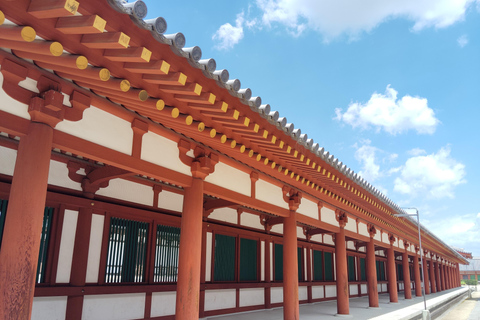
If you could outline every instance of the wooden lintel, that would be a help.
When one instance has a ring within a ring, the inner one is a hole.
[[[82,44],[89,48],[96,49],[116,49],[127,48],[131,38],[122,32],[104,32],[106,33],[88,34],[84,35],[81,40]]]
[[[169,72],[170,64],[163,60],[152,60],[148,62],[126,62],[123,68],[130,72],[135,73],[148,74],[167,75]]]
[[[165,92],[175,94],[190,95],[197,96],[201,94],[202,86],[197,83],[190,83],[183,86],[170,86],[160,87],[159,89]]]
[[[40,54],[32,52],[29,52],[14,50],[14,54],[19,57],[25,59],[29,59],[38,62],[43,62],[48,63],[53,65],[62,66],[69,68],[85,69],[88,65],[88,61],[85,56],[73,55],[66,53],[64,53],[59,56],[52,56]]]
[[[186,95],[175,95],[174,98],[180,101],[190,103],[200,104],[213,105],[215,102],[216,97],[214,94],[205,92],[206,93],[202,93],[198,96]]]
[[[79,6],[79,2],[72,0],[32,0],[29,7],[27,11],[29,13],[33,16],[40,19],[60,17],[68,16],[72,16],[76,14]]]
[[[175,72],[177,73],[169,73],[168,75],[154,74],[144,74],[143,76],[143,80],[147,82],[152,84],[177,86],[184,85],[185,85],[187,79],[186,75],[180,72]]]
[[[83,34],[100,33],[104,31],[106,25],[106,21],[97,15],[91,15],[89,16],[82,16],[60,17],[57,21],[55,27],[57,30],[65,34]]]
[[[104,57],[110,61],[131,62],[149,62],[151,57],[152,52],[144,47],[130,47],[132,48],[116,49],[106,49],[104,52]]]

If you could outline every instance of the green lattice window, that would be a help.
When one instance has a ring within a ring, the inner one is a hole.
[[[51,230],[53,222],[53,215],[54,209],[47,206],[44,210],[44,214],[40,244],[39,256],[38,259],[36,281],[38,283],[43,283],[45,282],[48,251],[51,233]]]
[[[8,202],[9,201],[0,199],[0,249],[2,240],[4,227],[6,214],[7,206]]]
[[[149,223],[112,217],[110,221],[109,238],[107,257],[107,261],[105,277],[105,282],[110,283],[133,282],[141,282],[145,281],[145,274],[146,252]]]
[[[324,280],[323,271],[323,252],[321,251],[313,250],[313,272],[314,280],[317,281],[322,281]]]
[[[470,278],[471,280],[475,280],[475,275],[471,275]]]
[[[328,281],[332,281],[334,280],[333,265],[333,253],[331,252],[324,252],[324,256],[325,274],[325,280]]]
[[[236,238],[232,236],[217,234],[215,236],[214,263],[214,281],[235,281],[235,256]]]
[[[353,256],[349,256],[347,257],[348,275],[348,281],[356,281],[355,270],[355,257]]]
[[[298,274],[298,281],[303,281],[303,267],[302,269],[303,261],[303,248],[297,248],[297,256]]]
[[[240,238],[240,275],[239,277],[240,281],[257,281],[257,274],[258,266],[257,262],[258,254],[257,252],[258,248],[258,241],[250,239]]]
[[[385,281],[385,263],[386,262],[377,260],[376,262],[377,280],[378,281]]]
[[[154,282],[176,282],[178,273],[178,260],[180,236],[180,228],[176,227],[161,225],[157,225],[156,236],[154,271]]]
[[[359,259],[360,263],[360,281],[366,281],[366,262],[365,258],[361,258]]]
[[[281,244],[275,244],[274,247],[274,280],[277,281],[283,281],[283,245]]]
[[[397,264],[397,280],[400,281],[404,281],[403,269],[403,265],[401,264]]]

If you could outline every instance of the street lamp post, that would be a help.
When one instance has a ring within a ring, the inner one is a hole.
[[[399,217],[409,217],[416,216],[417,218],[418,234],[419,242],[419,246],[421,262],[421,267],[420,269],[422,277],[422,294],[424,302],[424,310],[427,311],[425,291],[425,287],[424,278],[425,280],[423,269],[423,261],[421,235],[421,231],[419,219],[419,212],[417,208],[402,208],[404,209],[409,210],[414,210],[417,212],[414,214],[406,214],[408,213],[402,214],[398,214],[394,216]]]

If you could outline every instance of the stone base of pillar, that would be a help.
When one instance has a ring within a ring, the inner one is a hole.
[[[353,318],[353,315],[339,314],[335,314],[335,317],[348,318]]]
[[[431,318],[430,311],[428,310],[422,310],[422,320],[431,320]]]

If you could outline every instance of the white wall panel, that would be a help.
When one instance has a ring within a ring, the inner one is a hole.
[[[355,246],[353,241],[347,241],[347,249],[356,250]]]
[[[131,155],[133,138],[133,131],[131,127],[131,123],[93,106],[84,110],[82,119],[78,121],[71,121],[65,120],[57,124],[55,129],[103,146],[126,154]]]
[[[16,150],[8,148],[2,147],[0,145],[0,173],[6,175],[13,176],[14,171],[17,152]],[[0,103],[1,107],[2,103]],[[0,92],[2,92],[1,89]]]
[[[361,294],[366,294],[367,292],[367,285],[365,284],[361,284]]]
[[[155,317],[166,316],[175,314],[176,302],[176,292],[153,292],[152,294],[151,313],[151,317]]]
[[[242,171],[235,168],[231,167],[226,164],[220,162],[215,165],[215,169],[213,173],[209,174],[205,179],[205,181],[225,188],[239,193],[247,196],[251,196],[251,182],[250,175]]]
[[[350,218],[348,218],[348,220],[346,224],[345,229],[346,230],[353,231],[351,232],[357,233],[357,228],[356,221],[354,219]]]
[[[325,288],[325,293],[327,298],[332,297],[336,297],[336,286],[334,285],[326,285]]]
[[[283,196],[282,188],[267,182],[261,179],[256,182],[256,198],[259,200],[287,209],[289,209],[288,203],[284,201]]]
[[[390,244],[390,242],[388,238],[388,234],[386,233],[382,233],[382,242],[388,244]]]
[[[354,284],[353,285],[349,285],[349,294],[352,295],[357,295],[358,293],[358,285]]]
[[[283,287],[272,287],[271,290],[271,303],[279,303],[283,302]]]
[[[264,295],[265,289],[263,288],[249,288],[245,289],[240,289],[239,296],[240,299],[239,304],[240,307],[251,306],[260,305],[264,305],[264,299],[265,293]]]
[[[100,195],[117,199],[122,199],[122,200],[141,204],[149,206],[153,206],[153,187],[145,185],[122,179],[117,178],[109,181],[109,186],[105,188],[100,188],[96,193],[96,195]]]
[[[206,243],[206,264],[205,273],[206,271],[205,278],[206,282],[211,281],[211,275],[212,267],[211,263],[212,259],[212,239],[213,237],[212,232],[207,232]]]
[[[300,286],[298,287],[299,301],[303,301],[308,299],[308,295],[307,286]]]
[[[234,308],[236,305],[236,289],[228,289],[224,290],[205,290],[205,311],[225,309],[230,308]]]
[[[215,209],[209,216],[209,218],[234,224],[237,224],[238,216],[237,210],[232,208],[222,207],[224,208]]]
[[[282,234],[283,234],[283,224],[281,223],[279,224],[277,224],[273,226],[272,225],[271,232]]]
[[[375,233],[374,239],[378,241],[381,241],[381,234],[379,230],[377,230],[376,235]]]
[[[262,230],[264,230],[264,226],[260,223],[260,218],[258,215],[245,212],[243,212],[240,216],[240,221],[242,226],[244,226]]]
[[[306,237],[303,231],[303,228],[299,226],[297,226],[297,238],[302,239],[306,239]]]
[[[321,221],[335,226],[339,226],[338,222],[336,219],[335,213],[333,210],[323,207],[321,210]]]
[[[324,234],[324,238],[323,236],[324,242],[325,244],[334,245],[334,243],[332,235],[326,234]]]
[[[317,220],[318,220],[318,205],[316,202],[303,198],[299,207],[297,211],[299,213],[308,216]]]
[[[359,222],[358,227],[358,233],[361,235],[368,237],[370,236],[368,230],[367,225],[365,223]]]
[[[82,191],[81,184],[72,180],[68,176],[68,171],[67,164],[60,162],[51,160],[50,163],[48,179],[49,184],[63,187],[75,190]],[[82,171],[84,175],[84,170],[82,170]]]
[[[312,286],[312,298],[315,299],[319,299],[324,298],[324,286]]]
[[[311,238],[311,241],[313,241],[317,242],[322,243],[322,235],[320,234],[315,234],[317,235],[313,235]]]
[[[190,176],[191,176],[191,168],[182,163],[179,158],[179,151],[177,143],[151,132],[146,132],[142,138],[142,148],[141,159]]]
[[[67,297],[59,296],[52,297],[34,297],[32,311],[31,320],[64,320],[66,315]]]
[[[159,193],[158,200],[158,207],[161,208],[172,211],[181,212],[183,212],[183,195],[163,190],[163,191]]]
[[[21,103],[7,95],[2,88],[4,78],[2,73],[0,71],[0,109],[6,112],[20,117],[25,119],[29,119],[31,118],[28,112],[28,105]],[[23,83],[30,82],[34,84],[37,82],[29,78],[21,82]],[[35,85],[31,85],[34,87]]]
[[[386,292],[387,290],[387,284],[386,283],[382,283],[382,292]]]
[[[65,210],[64,220],[63,222],[61,238],[58,260],[56,280],[57,283],[69,283],[72,264],[73,251],[74,247],[75,238],[78,216],[78,211],[69,210]]]
[[[84,298],[82,320],[120,320],[143,319],[145,306],[145,293],[137,293],[133,294],[118,294],[96,295],[86,295]]]
[[[100,264],[101,248],[103,235],[103,231],[105,216],[96,214],[92,214],[92,222],[90,234],[89,247],[87,266],[86,281],[88,283],[98,283],[98,278]]]

